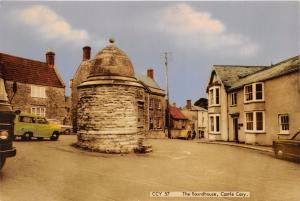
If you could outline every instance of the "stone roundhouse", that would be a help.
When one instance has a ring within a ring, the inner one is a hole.
[[[143,85],[135,78],[133,65],[130,60],[124,52],[115,46],[112,40],[109,45],[98,53],[90,62],[90,73],[86,80],[81,83],[77,88],[79,96],[77,107],[78,141],[78,146],[102,152],[111,153],[126,153],[131,152],[140,146],[144,135],[143,129],[139,128],[139,117],[144,116],[146,111],[139,109],[139,102],[144,102],[145,96],[145,90]]]

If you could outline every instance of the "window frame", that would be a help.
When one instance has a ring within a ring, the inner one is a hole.
[[[265,100],[264,97],[264,83],[262,82],[254,82],[256,83],[249,84],[244,86],[244,103],[259,102],[263,102]],[[261,89],[262,97],[261,99],[257,99],[257,92],[256,85],[257,85],[260,84],[262,85],[262,91]],[[252,88],[252,98],[253,99],[249,100],[246,99],[247,95],[247,94],[251,94],[249,93],[246,93],[246,88],[250,87],[251,86]]]
[[[154,129],[154,125],[153,118],[150,118],[149,121],[149,130],[153,130]]]
[[[209,123],[208,127],[209,129],[209,133],[216,134],[221,134],[221,118],[220,114],[209,114],[209,119],[208,123]],[[213,124],[211,123],[211,119],[213,119]],[[218,125],[217,123],[217,119],[219,119]],[[212,124],[213,126],[213,131],[212,128]],[[219,130],[216,129],[219,128]]]
[[[161,110],[162,109],[161,104],[161,102],[159,100],[157,103],[157,110]]]
[[[247,111],[246,113],[245,111],[244,117],[245,119],[244,118],[245,128],[245,132],[250,133],[265,133],[265,111]],[[257,113],[262,113],[262,123],[263,129],[261,130],[257,130]],[[252,130],[248,130],[247,125],[248,121],[247,123],[247,114],[249,114],[252,113],[252,120],[253,124],[252,125],[253,129]]]
[[[237,92],[232,92],[230,95],[230,106],[237,106]]]
[[[34,98],[47,98],[46,92],[46,88],[45,86],[31,85],[31,97]]]
[[[42,117],[46,117],[46,107],[42,106],[32,106],[31,109],[31,114],[34,114]],[[39,108],[39,112],[37,112],[38,110]],[[32,111],[36,110],[35,111],[35,112]],[[43,108],[43,113],[42,111]]]
[[[154,99],[150,99],[149,102],[149,109],[152,110],[154,109]]]
[[[209,95],[208,93],[209,102],[208,100],[209,106],[220,106],[221,102],[221,87],[219,86],[213,86],[209,88]],[[218,96],[217,96],[216,92],[218,88]],[[217,100],[218,97],[218,101]]]
[[[290,134],[290,119],[288,114],[279,114],[278,117],[279,130],[279,134]],[[282,123],[281,119],[282,121],[281,117],[284,117],[282,116],[286,116],[288,120],[288,122],[286,123]],[[288,126],[288,130],[283,130],[282,127],[283,125],[287,125]]]

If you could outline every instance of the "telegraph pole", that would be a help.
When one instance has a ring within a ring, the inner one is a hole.
[[[171,125],[170,110],[169,95],[169,88],[168,73],[168,52],[166,52],[164,53],[165,59],[165,64],[166,72],[165,70],[167,89],[167,106],[166,110],[167,114],[167,118],[168,132],[168,138],[171,138]]]

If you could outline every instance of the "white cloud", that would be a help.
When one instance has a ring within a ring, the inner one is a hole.
[[[83,44],[90,40],[90,37],[87,31],[82,29],[75,29],[64,19],[55,12],[46,6],[36,5],[20,10],[15,13],[20,21],[25,24],[31,26],[35,30],[43,37],[47,39],[56,40],[61,40],[69,42],[78,43]]]
[[[185,3],[181,3],[174,6],[169,7],[163,11],[159,25],[160,29],[169,34],[175,36],[174,40],[176,44],[183,45],[194,48],[204,51],[221,51],[225,55],[231,55],[250,56],[256,54],[260,50],[260,46],[252,41],[247,37],[241,34],[231,33],[226,30],[225,24],[221,21],[212,17],[210,13],[198,11],[193,8],[189,5]]]

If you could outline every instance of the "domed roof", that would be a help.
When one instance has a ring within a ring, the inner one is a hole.
[[[133,66],[130,60],[126,54],[121,50],[114,45],[114,40],[110,38],[110,44],[99,52],[92,61],[91,63],[91,67],[90,76],[119,76],[130,77],[134,77],[134,71]]]

